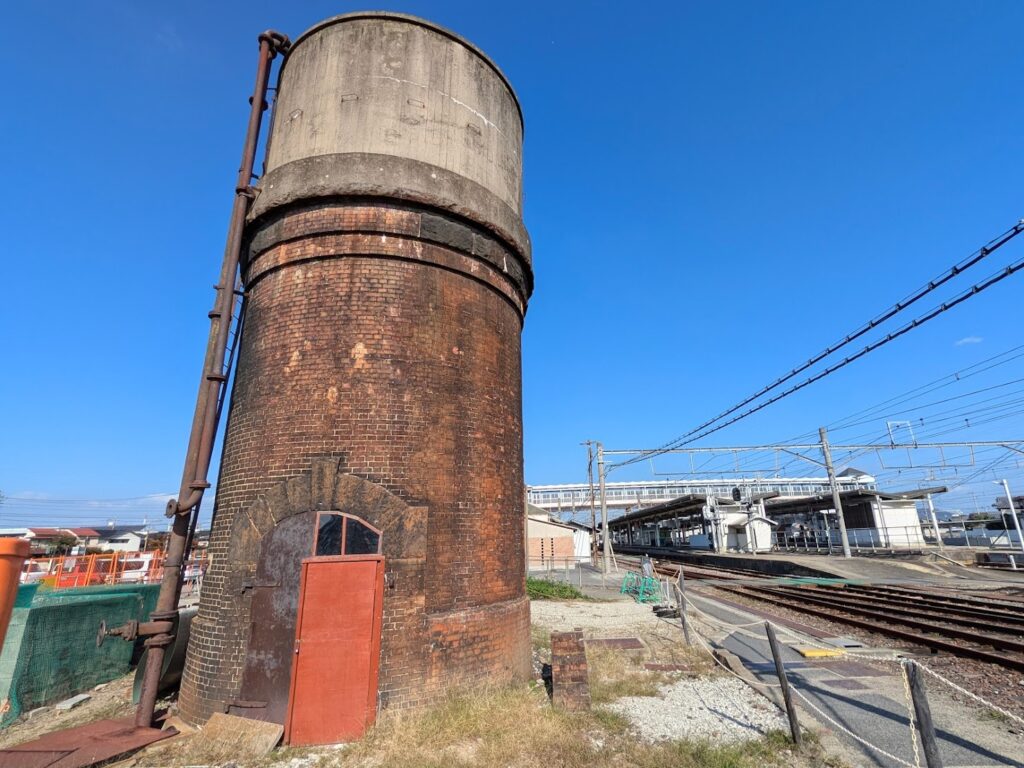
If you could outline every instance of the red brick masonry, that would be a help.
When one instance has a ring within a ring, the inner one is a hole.
[[[381,528],[386,567],[379,702],[382,707],[415,706],[435,699],[450,687],[528,678],[530,670],[529,614],[524,571],[520,331],[533,277],[525,260],[507,244],[471,222],[414,205],[335,201],[291,207],[251,226],[243,276],[247,294],[246,318],[223,452],[210,548],[212,559],[192,633],[180,698],[181,713],[190,722],[202,722],[214,712],[255,706],[241,695],[245,664],[262,663],[287,692],[290,659],[248,660],[253,591],[298,589],[259,572],[262,540],[282,521],[321,508],[352,513]],[[286,615],[279,632],[290,631]]]
[[[578,629],[570,632],[553,632],[551,636],[552,680],[552,702],[555,707],[570,711],[578,711],[589,710],[591,703],[585,647],[582,630]]]

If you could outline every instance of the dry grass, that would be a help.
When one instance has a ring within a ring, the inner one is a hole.
[[[671,678],[665,673],[650,671],[643,668],[643,658],[607,649],[592,649],[587,651],[588,670],[592,703],[596,704],[609,703],[626,696],[658,696],[660,686],[669,682]]]
[[[568,713],[553,709],[543,690],[516,687],[467,691],[452,695],[437,706],[412,713],[393,713],[385,716],[361,740],[343,748],[282,749],[257,760],[230,760],[240,768],[287,768],[293,758],[305,758],[303,764],[318,768],[532,768],[800,768],[831,768],[838,763],[828,760],[815,739],[808,739],[804,751],[796,755],[783,734],[774,734],[742,744],[721,745],[686,741],[651,744],[639,741],[630,730],[629,722],[622,716],[597,706],[588,713]],[[166,741],[120,765],[173,767],[200,764],[223,765],[224,756],[203,755],[200,743],[189,743],[195,737],[186,737]],[[599,663],[612,677],[623,675],[630,680],[636,669],[603,658]]]
[[[540,652],[550,654],[551,642],[551,631],[537,625],[531,625],[531,643],[533,650]]]
[[[389,717],[369,732],[365,738],[338,756],[340,765],[379,766],[400,765],[404,768],[452,768],[456,766],[522,766],[551,765],[569,768],[588,766],[590,751],[579,733],[581,719],[551,709],[543,692],[517,688],[452,695],[441,705],[421,713]]]
[[[552,709],[545,695],[520,687],[456,694],[440,705],[424,712],[387,717],[370,731],[364,739],[344,750],[322,755],[318,768],[382,768],[395,765],[404,768],[666,768],[755,768],[786,767],[814,768],[830,765],[820,757],[820,749],[813,743],[803,755],[794,754],[781,734],[743,744],[720,746],[704,742],[669,742],[649,744],[638,741],[629,731],[628,722],[618,715],[595,707],[594,712],[573,714]]]
[[[659,686],[676,678],[679,673],[644,670],[643,661],[683,664],[698,674],[710,668],[698,651],[676,643],[658,642],[656,638],[644,638],[648,648],[640,655],[602,648],[587,649],[594,710],[584,713],[569,713],[553,709],[543,687],[509,687],[455,692],[437,706],[418,711],[385,713],[364,738],[342,749],[283,749],[256,761],[233,760],[241,768],[288,768],[292,759],[301,757],[308,768],[535,768],[805,768],[833,768],[837,763],[829,760],[815,739],[809,739],[803,752],[796,754],[782,733],[744,743],[724,745],[690,741],[647,743],[638,740],[625,717],[600,706],[623,696],[657,696]],[[165,742],[160,754],[125,764],[133,766],[175,766],[194,765],[202,747],[183,738],[176,746]],[[535,627],[532,638],[534,647],[542,656],[549,650],[549,632]]]

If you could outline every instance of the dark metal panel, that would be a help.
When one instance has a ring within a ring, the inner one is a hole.
[[[317,513],[311,511],[290,517],[278,524],[264,540],[253,589],[251,634],[239,700],[228,709],[231,714],[284,724],[287,708],[298,607],[302,560],[312,552]]]

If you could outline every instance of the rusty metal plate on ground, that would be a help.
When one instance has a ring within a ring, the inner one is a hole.
[[[36,751],[24,751],[2,750],[0,754],[0,766],[16,768],[48,768],[56,763],[62,758],[74,753],[74,750],[62,750],[52,751],[48,750]]]
[[[631,638],[615,638],[593,639],[584,641],[587,647],[606,648],[620,650],[639,650],[645,647],[638,638],[633,637]]]
[[[134,717],[129,717],[116,720],[101,720],[86,725],[53,732],[32,741],[13,747],[0,750],[0,768],[84,768],[130,754],[152,743],[177,734],[175,729],[138,728],[134,726]]]

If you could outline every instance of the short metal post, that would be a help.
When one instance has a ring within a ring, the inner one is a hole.
[[[684,592],[678,584],[672,586],[676,594],[678,608],[680,615],[681,626],[684,636],[684,640],[687,646],[691,646],[691,640],[688,623],[686,599]]]
[[[777,640],[771,623],[766,621],[765,627],[778,678],[779,679],[793,742],[798,748],[802,743],[802,738],[796,710],[792,701],[792,697]]]
[[[939,751],[929,705],[926,696],[924,681],[916,663],[906,660],[905,665],[918,729],[920,734],[928,768],[942,768],[942,763]]]

